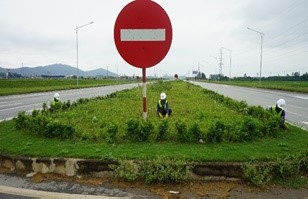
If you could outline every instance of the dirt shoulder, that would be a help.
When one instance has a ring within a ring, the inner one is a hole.
[[[66,177],[55,174],[34,174],[26,177],[26,174],[18,173],[20,174],[13,173],[7,169],[2,168],[0,171],[0,185],[12,186],[17,187],[48,191],[70,193],[75,194],[98,195],[116,197],[143,198],[162,198],[166,199],[173,198],[185,199],[192,198],[222,198],[220,199],[233,198],[243,199],[250,198],[274,198],[284,199],[295,198],[308,199],[308,189],[303,188],[297,189],[286,188],[273,185],[261,188],[250,186],[247,183],[240,180],[208,181],[193,181],[180,183],[160,184],[147,185],[142,182],[127,182],[117,179],[116,179],[109,175],[97,177],[88,177],[84,176]]]

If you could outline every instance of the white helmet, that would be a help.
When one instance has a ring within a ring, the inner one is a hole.
[[[54,96],[54,97],[56,100],[60,100],[60,96],[59,93],[55,93]]]
[[[167,96],[165,93],[161,93],[160,96],[161,101],[162,100],[165,100]]]
[[[283,109],[283,107],[286,103],[284,99],[279,99],[277,102],[277,106],[282,109]]]

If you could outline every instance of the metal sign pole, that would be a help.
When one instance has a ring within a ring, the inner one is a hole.
[[[142,91],[143,95],[143,119],[146,120],[147,118],[147,112],[146,97],[146,68],[142,68],[142,80],[143,84],[142,88],[143,92]]]

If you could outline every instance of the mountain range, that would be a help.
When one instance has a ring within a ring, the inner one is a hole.
[[[1,68],[0,66],[0,73],[4,73],[8,72],[18,74],[25,77],[38,76],[46,75],[51,76],[68,76],[77,75],[86,77],[107,76],[118,76],[114,73],[106,70],[102,68],[97,69],[88,71],[84,71],[68,65],[60,64],[54,64],[50,65],[33,67],[24,67],[13,69]]]

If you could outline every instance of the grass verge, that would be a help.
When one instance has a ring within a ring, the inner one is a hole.
[[[13,121],[9,121],[0,123],[0,152],[19,156],[42,157],[70,157],[92,159],[147,159],[162,156],[184,160],[203,161],[221,161],[242,162],[254,160],[262,161],[275,159],[281,157],[303,153],[307,148],[308,133],[301,129],[291,126],[290,131],[280,135],[279,137],[270,139],[261,139],[247,143],[232,143],[200,144],[192,143],[188,144],[174,143],[137,143],[109,144],[86,141],[52,139],[48,139],[25,133],[16,130]]]
[[[88,79],[80,79],[78,88],[75,82],[78,80],[70,79],[0,79],[0,96],[8,95],[21,94],[37,92],[41,92],[59,90],[72,89],[81,88],[94,87],[112,85],[117,84],[130,83],[134,82],[131,80],[127,80],[107,79],[100,80]]]

